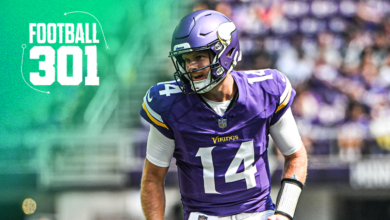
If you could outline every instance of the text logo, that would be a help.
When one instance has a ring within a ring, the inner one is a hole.
[[[39,59],[41,55],[45,57],[44,61],[39,61],[39,70],[44,71],[44,76],[42,76],[37,72],[30,72],[30,80],[33,85],[52,85],[56,80],[62,85],[79,85],[83,80],[83,55],[87,56],[87,75],[85,78],[85,85],[90,85],[95,86],[99,85],[99,78],[97,75],[97,56],[96,45],[82,47],[76,46],[62,46],[56,51],[50,46],[35,46],[30,49],[30,59]],[[46,25],[45,23],[29,23],[29,43],[48,44],[60,43],[61,44],[96,44],[100,42],[96,38],[96,23],[92,23],[92,32],[90,29],[90,25],[88,24],[77,23],[76,28],[73,23],[50,23]],[[68,76],[67,72],[67,57],[72,55],[73,61],[73,71],[71,76]]]
[[[212,139],[214,143],[215,144],[221,142],[233,141],[239,139],[238,136],[239,135],[233,135],[235,136],[231,136],[219,137],[221,136],[212,137]]]

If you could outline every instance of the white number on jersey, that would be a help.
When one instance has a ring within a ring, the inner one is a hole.
[[[273,75],[272,74],[266,75],[265,76],[265,71],[263,70],[260,70],[256,71],[246,71],[246,74],[251,74],[261,76],[259,77],[248,78],[248,82],[251,84],[253,84],[255,82],[259,82],[264,81],[269,79],[273,79]]]
[[[256,165],[253,165],[254,161],[254,145],[252,140],[247,142],[243,142],[237,152],[235,157],[231,163],[225,175],[225,180],[227,183],[237,181],[242,179],[246,179],[247,190],[256,186],[255,174],[257,171]],[[216,147],[215,146],[211,147],[207,147],[199,148],[196,157],[201,157],[201,161],[203,168],[203,174],[205,193],[209,193],[220,194],[215,190],[214,169],[212,154],[212,150]],[[242,161],[244,161],[244,171],[237,174],[237,172]]]
[[[215,186],[214,173],[214,169],[212,155],[212,151],[215,146],[211,147],[207,147],[199,148],[198,153],[197,151],[196,157],[201,157],[201,160],[203,168],[203,175],[204,183],[205,193],[213,193],[220,194],[216,191]]]
[[[256,186],[255,174],[257,171],[257,169],[255,165],[253,165],[254,161],[254,146],[253,141],[249,141],[247,142],[243,142],[240,147],[235,157],[231,163],[225,175],[225,181],[228,182],[232,182],[244,179],[246,180],[247,188],[248,189],[252,188]],[[244,161],[244,166],[245,170],[243,172],[237,173],[237,172],[242,161]]]
[[[163,95],[170,96],[171,94],[180,93],[182,92],[179,87],[180,86],[169,84],[164,84],[165,88],[164,90],[160,90],[159,93],[161,95]]]

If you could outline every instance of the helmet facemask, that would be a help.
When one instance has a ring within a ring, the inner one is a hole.
[[[217,54],[209,47],[199,50],[195,50],[191,49],[191,51],[185,53],[189,53],[199,51],[207,51],[208,53],[209,63],[210,64],[191,71],[187,71],[185,62],[182,58],[183,53],[179,53],[181,55],[171,56],[172,61],[175,67],[176,71],[174,75],[176,81],[183,93],[187,94],[191,94],[196,93],[201,94],[205,93],[209,91],[213,88],[220,83],[225,76],[221,74],[215,78],[215,74],[212,72],[218,71],[219,67],[222,74],[223,70],[222,68],[217,60]],[[206,68],[211,68],[208,72],[207,78],[199,81],[193,81],[192,73],[202,70]],[[190,87],[192,91],[189,90]]]

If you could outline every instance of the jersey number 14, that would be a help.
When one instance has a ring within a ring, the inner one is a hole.
[[[256,165],[254,165],[254,146],[253,141],[250,141],[242,143],[234,158],[225,174],[225,182],[227,183],[245,179],[247,188],[248,189],[255,187],[256,183],[255,174],[257,171]],[[203,176],[205,193],[221,194],[216,191],[215,185],[214,172],[214,168],[212,154],[212,150],[216,147],[214,146],[208,147],[199,148],[196,157],[201,157],[201,161],[203,168]],[[244,161],[244,166],[245,168],[243,172],[237,173],[237,172],[242,161]]]

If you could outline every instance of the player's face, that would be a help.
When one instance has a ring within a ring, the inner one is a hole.
[[[191,71],[210,65],[210,60],[212,60],[214,56],[210,57],[209,51],[196,51],[198,52],[186,53],[188,54],[183,54],[182,57],[185,62],[186,67],[186,71],[190,72]],[[198,81],[206,79],[210,70],[210,66],[201,70],[191,73],[191,77],[193,81]]]

